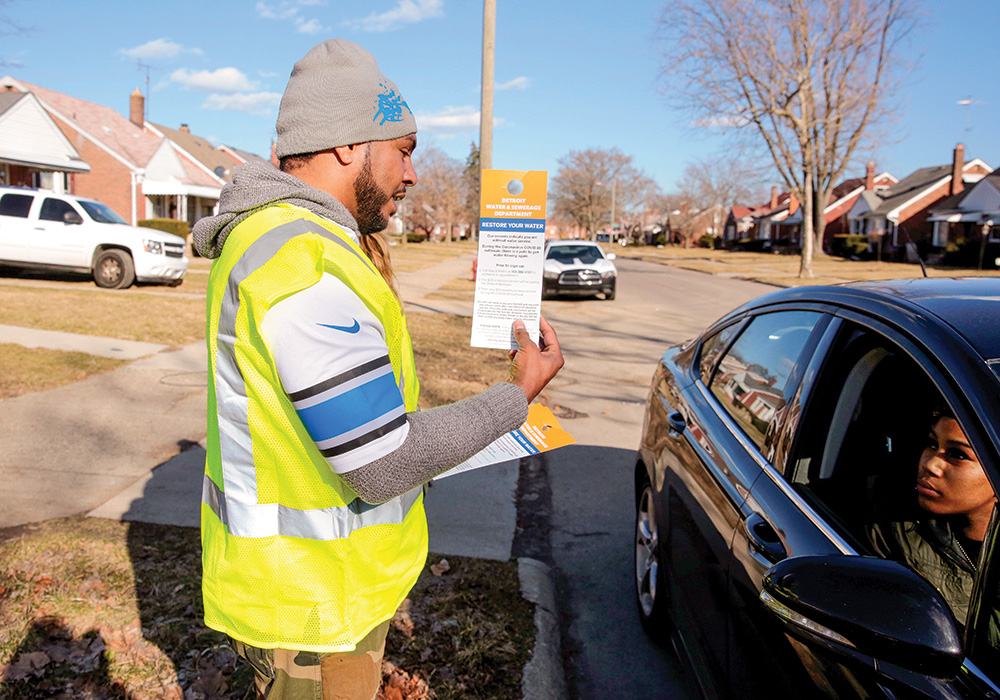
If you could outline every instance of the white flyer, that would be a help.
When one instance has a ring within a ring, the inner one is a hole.
[[[513,321],[523,320],[533,341],[538,343],[541,302],[547,187],[547,171],[483,170],[482,177],[480,232],[471,341],[470,346],[501,349],[517,349],[512,332]]]

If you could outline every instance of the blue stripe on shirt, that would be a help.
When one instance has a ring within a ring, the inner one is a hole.
[[[335,438],[370,422],[404,405],[393,372],[388,372],[348,391],[315,405],[297,411],[312,439],[317,443]]]

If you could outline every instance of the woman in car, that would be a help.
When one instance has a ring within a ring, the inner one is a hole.
[[[876,552],[882,556],[905,563],[932,583],[942,594],[960,623],[965,624],[979,554],[996,499],[996,495],[975,453],[950,409],[942,406],[933,412],[929,436],[919,459],[915,491],[919,511],[916,519],[877,523],[871,527],[870,538]]]

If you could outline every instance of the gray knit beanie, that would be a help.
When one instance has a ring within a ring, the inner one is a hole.
[[[374,57],[357,44],[341,39],[330,39],[312,48],[294,67],[281,100],[276,126],[277,132],[276,156],[280,158],[320,151],[340,146],[399,138],[417,132],[415,118],[393,83],[382,74]]]

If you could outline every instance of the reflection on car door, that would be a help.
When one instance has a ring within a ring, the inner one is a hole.
[[[764,479],[761,474],[770,467],[776,450],[776,436],[786,417],[801,379],[803,365],[808,361],[829,318],[813,310],[768,313],[755,317],[718,362],[708,386],[726,433],[734,437],[727,461],[745,464],[744,471],[754,479],[745,483],[748,488]],[[734,635],[733,618],[746,617],[746,574],[740,568],[747,558],[765,568],[787,556],[787,541],[763,513],[769,512],[747,498],[744,492],[736,510],[726,591],[727,626],[725,633],[728,643],[725,672],[732,697],[794,696],[793,688],[782,688],[782,681],[773,678],[757,686],[744,684],[746,664],[756,664],[761,647],[760,640]]]
[[[784,415],[785,395],[799,381],[794,365],[800,355],[809,353],[809,342],[821,317],[818,313],[795,311],[763,314],[752,319],[723,353],[714,337],[705,342],[699,380],[687,394],[691,402],[680,408],[686,419],[686,429],[678,438],[685,442],[673,451],[681,462],[679,468],[665,473],[676,482],[669,485],[669,558],[672,608],[692,662],[704,671],[699,674],[705,686],[717,681],[719,688],[705,687],[707,696],[730,694],[723,679],[729,677],[729,575],[732,539],[746,518],[744,503],[766,460],[760,450],[768,451]],[[711,359],[722,352],[717,364]]]

